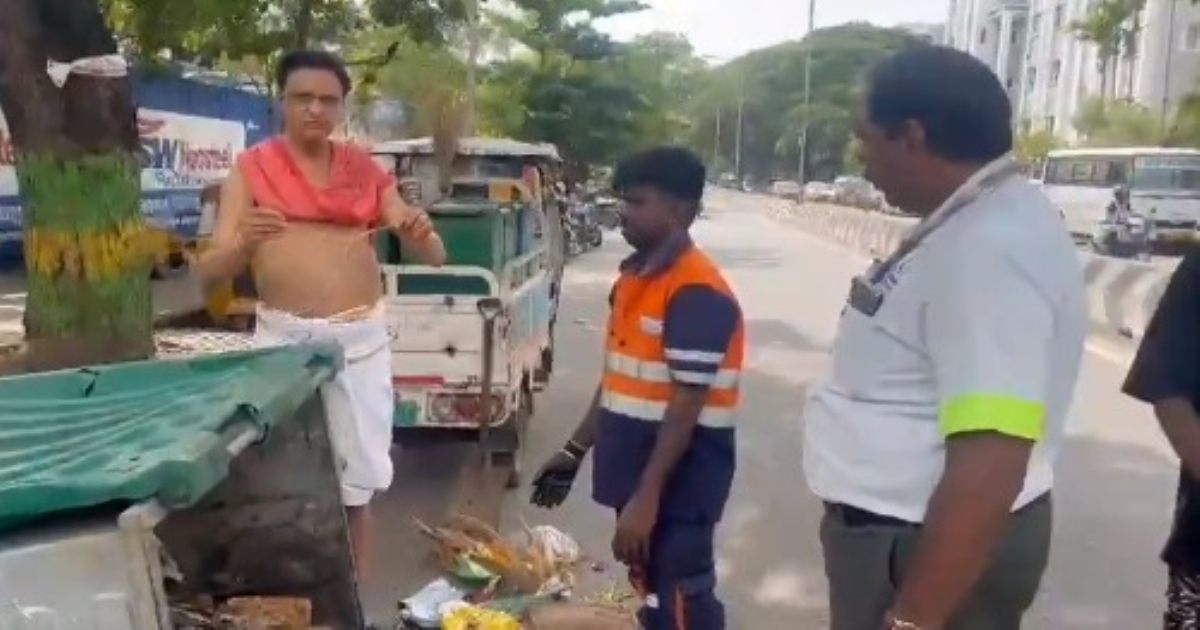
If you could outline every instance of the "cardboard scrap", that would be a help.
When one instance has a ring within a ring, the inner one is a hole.
[[[172,606],[172,622],[178,630],[323,630],[312,625],[312,605],[309,599],[292,597],[237,597],[228,600],[213,609],[211,602],[205,598],[192,604],[178,604]]]
[[[286,597],[240,597],[227,600],[217,611],[234,619],[239,623],[247,623],[246,629],[281,630],[310,630],[312,626],[312,605],[310,600],[304,598]]]

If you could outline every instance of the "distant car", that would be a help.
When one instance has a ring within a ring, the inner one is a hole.
[[[837,190],[833,185],[827,182],[813,181],[804,185],[803,192],[803,201],[811,203],[836,203],[837,195]]]
[[[803,190],[801,186],[798,182],[791,180],[777,180],[771,184],[771,195],[777,197],[796,201],[800,201],[802,196]]]
[[[849,176],[837,177],[833,184],[836,191],[836,204],[870,210],[878,210],[882,208],[883,198],[870,182],[860,177]]]

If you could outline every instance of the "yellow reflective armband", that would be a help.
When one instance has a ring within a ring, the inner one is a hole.
[[[943,437],[972,432],[989,431],[1033,441],[1040,441],[1044,435],[1045,421],[1045,410],[1042,404],[1004,395],[970,394],[947,399],[942,405],[939,418],[939,426]]]

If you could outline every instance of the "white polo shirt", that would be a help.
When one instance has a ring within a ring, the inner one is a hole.
[[[946,435],[977,430],[992,430],[1037,440],[1015,510],[1048,491],[1053,484],[1053,464],[1061,445],[1087,331],[1087,311],[1082,270],[1074,246],[1057,210],[1037,188],[1018,176],[951,216],[885,278],[886,297],[873,317],[846,306],[832,351],[832,369],[829,378],[812,390],[805,409],[805,471],[811,490],[822,499],[913,522],[923,522],[928,502],[943,471]]]

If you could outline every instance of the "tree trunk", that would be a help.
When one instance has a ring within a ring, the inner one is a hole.
[[[1109,58],[1105,53],[1100,52],[1098,62],[1098,71],[1100,78],[1100,98],[1099,102],[1102,107],[1107,103],[1108,99]]]
[[[16,166],[23,208],[28,286],[25,321],[28,348],[24,367],[33,371],[145,358],[153,354],[149,232],[140,211],[140,178],[139,143],[130,78],[106,78],[72,74],[62,89],[53,85],[46,72],[48,59],[63,62],[118,52],[96,0],[7,0],[0,2],[0,100],[17,153]]]
[[[1120,93],[1119,78],[1121,65],[1119,56],[1114,53],[1110,58],[1108,64],[1108,75],[1107,79],[1110,101],[1115,101],[1119,100],[1119,91]]]
[[[298,4],[297,9],[292,21],[293,38],[292,43],[293,48],[298,50],[307,48],[309,44],[314,24],[314,14],[316,6],[316,0],[300,0]]]
[[[1134,102],[1135,82],[1134,67],[1137,61],[1142,30],[1140,10],[1134,12],[1131,25],[1124,38],[1123,55],[1126,60],[1125,69],[1125,97],[1128,101]]]

